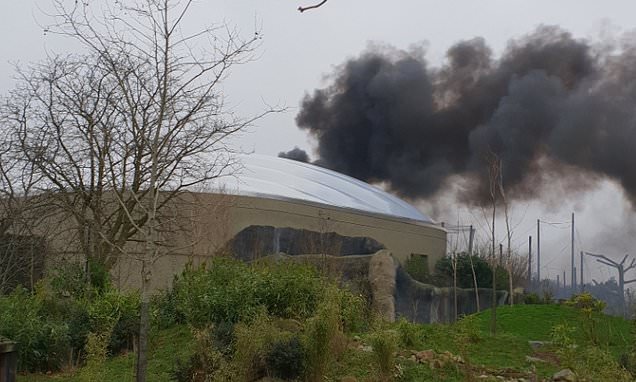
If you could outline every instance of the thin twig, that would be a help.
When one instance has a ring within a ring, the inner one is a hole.
[[[328,1],[326,0],[322,0],[320,3],[313,5],[305,7],[300,6],[298,7],[298,11],[302,13],[305,11],[318,8],[325,4]]]

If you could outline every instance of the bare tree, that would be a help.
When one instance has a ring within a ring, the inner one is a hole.
[[[39,180],[33,170],[33,165],[21,160],[19,145],[13,134],[3,134],[0,138],[0,295],[18,284],[32,288],[43,271],[44,257],[47,248],[41,237],[42,229],[36,230],[39,223],[47,217],[48,212],[43,197],[37,197],[35,186]],[[5,125],[6,121],[2,119],[1,124]]]
[[[512,238],[512,231],[510,219],[509,209],[509,205],[505,192],[503,182],[503,175],[502,163],[500,159],[499,164],[499,193],[501,197],[504,209],[504,214],[506,229],[507,246],[506,267],[508,272],[509,290],[509,302],[511,306],[514,305],[513,296],[512,262],[511,242]]]
[[[141,270],[141,320],[137,372],[137,381],[145,381],[148,322],[149,283],[153,263],[166,252],[163,235],[172,217],[169,207],[179,196],[195,187],[203,187],[214,179],[235,170],[235,162],[226,138],[239,132],[270,110],[249,119],[238,118],[225,107],[219,85],[232,66],[250,60],[260,38],[257,32],[246,38],[226,25],[192,30],[186,19],[194,1],[161,0],[74,2],[55,0],[54,22],[46,28],[47,33],[69,37],[80,43],[83,53],[49,57],[46,61],[20,73],[21,83],[10,95],[4,113],[18,137],[24,159],[34,166],[34,174],[41,178],[38,189],[51,191],[56,207],[69,213],[78,231],[82,249],[89,259],[108,269],[123,255],[139,262]],[[143,249],[136,254],[127,249],[131,241],[138,241]]]
[[[496,285],[496,266],[497,268],[495,249],[496,251],[496,229],[495,224],[498,199],[498,193],[500,192],[501,182],[501,161],[497,155],[491,151],[486,158],[488,169],[489,192],[491,200],[492,215],[490,228],[491,244],[491,251],[492,284],[491,307],[491,334],[496,335],[496,310],[497,306]]]

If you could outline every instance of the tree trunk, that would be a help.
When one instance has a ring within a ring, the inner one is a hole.
[[[147,348],[150,316],[149,313],[149,300],[148,283],[146,271],[146,262],[144,259],[142,267],[141,297],[140,310],[140,327],[138,341],[137,357],[136,380],[138,382],[146,382],[147,360]]]

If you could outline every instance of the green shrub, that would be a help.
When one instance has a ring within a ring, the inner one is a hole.
[[[58,296],[68,296],[76,298],[85,297],[90,290],[86,274],[80,264],[75,262],[61,263],[51,272],[51,275],[48,279],[48,283],[51,289],[51,292]]]
[[[51,278],[44,279],[38,282],[34,294],[18,288],[10,295],[0,298],[0,334],[19,342],[20,355],[19,368],[26,371],[55,371],[68,364],[77,365],[85,359],[88,340],[92,336],[92,349],[98,336],[100,341],[106,340],[101,334],[108,333],[107,352],[116,352],[126,348],[132,348],[132,340],[137,334],[139,323],[138,314],[139,308],[138,297],[134,294],[122,294],[109,288],[100,293],[96,290],[86,287],[84,282],[77,276],[78,272],[72,266],[68,266]]]
[[[418,325],[410,322],[406,318],[402,317],[397,322],[396,328],[401,345],[408,348],[414,347],[420,343],[419,334],[419,330]]]
[[[200,330],[194,329],[195,344],[194,351],[191,356],[184,361],[178,358],[170,373],[173,381],[182,382],[205,382],[218,380],[221,381],[235,380],[229,371],[229,366],[223,354],[213,347],[214,337],[211,328],[205,328]],[[228,378],[222,378],[227,375]]]
[[[523,303],[529,305],[533,305],[542,304],[542,300],[540,296],[538,294],[534,293],[528,293],[523,296]]]
[[[223,322],[215,324],[212,334],[212,346],[216,349],[222,354],[226,356],[231,354],[234,350],[234,324],[230,322]]]
[[[265,358],[266,367],[269,375],[273,377],[280,378],[286,380],[292,380],[300,377],[304,374],[306,362],[306,351],[298,336],[291,337],[293,338],[279,340],[273,343],[267,352]]]
[[[174,284],[174,295],[177,313],[183,315],[186,322],[197,327],[203,327],[214,322],[237,322],[254,316],[262,305],[270,315],[285,318],[304,318],[312,315],[323,293],[323,280],[312,267],[292,263],[248,265],[238,260],[223,258],[214,258],[211,262],[196,269],[188,266]]]
[[[572,335],[576,330],[565,323],[554,327],[551,332],[552,342],[557,348],[557,355],[560,357],[562,365],[570,368],[579,376],[581,376],[590,381],[631,381],[632,379],[629,373],[613,356],[609,351],[602,349],[597,346],[581,346],[574,341]]]
[[[366,330],[369,324],[368,319],[370,311],[369,302],[361,295],[352,293],[351,291],[345,288],[339,288],[332,290],[338,299],[342,329],[344,333],[360,332]]]
[[[395,353],[397,349],[398,335],[394,330],[376,330],[371,336],[370,341],[375,359],[377,364],[379,375],[383,377],[384,380],[391,379],[395,368]]]
[[[341,330],[341,310],[338,290],[334,285],[327,288],[324,298],[318,307],[315,315],[307,321],[306,328],[307,370],[306,374],[309,381],[319,381],[323,380],[327,367],[333,356],[332,347],[334,342]]]
[[[177,307],[177,296],[174,287],[152,296],[150,305],[152,324],[153,327],[159,329],[164,329],[169,328],[177,324],[182,324],[186,322],[184,315]]]
[[[262,309],[251,321],[236,323],[234,330],[234,348],[236,349],[232,359],[232,368],[238,375],[238,380],[252,381],[265,376],[267,371],[265,360],[266,355],[272,344],[279,340],[283,340],[292,334],[283,332],[274,325],[270,316]]]
[[[240,262],[223,258],[215,258],[210,264],[201,266],[196,269],[188,266],[175,282],[174,287],[177,303],[177,309],[182,312],[188,323],[199,328],[205,327],[211,323],[224,321],[239,322],[241,318],[255,314],[256,308],[254,292],[255,279],[254,274],[248,266]]]
[[[432,283],[428,262],[428,257],[420,255],[413,255],[405,262],[404,267],[405,271],[415,280],[424,283]]]
[[[256,293],[259,303],[267,308],[269,315],[285,318],[304,318],[312,315],[320,299],[323,286],[321,279],[313,266],[291,263],[279,263],[270,265],[254,265],[259,281]]]
[[[47,319],[42,307],[42,301],[36,298],[23,288],[17,288],[10,294],[0,298],[0,335],[15,341],[19,343],[19,350],[18,369],[26,371],[40,371],[57,370],[63,366],[70,354],[70,345],[71,339],[68,325],[64,323]]]
[[[471,267],[471,257],[464,253],[457,254],[457,286],[460,288],[473,289],[474,285],[473,275]],[[434,283],[441,286],[450,286],[453,282],[453,262],[451,256],[447,256],[440,259],[435,265],[433,277]],[[492,268],[488,262],[483,258],[479,256],[473,255],[472,260],[479,288],[492,288]],[[496,288],[499,290],[506,290],[509,288],[508,271],[503,267],[497,265],[496,270]]]
[[[598,330],[601,321],[597,314],[600,313],[605,309],[606,303],[593,297],[590,293],[585,292],[580,294],[572,296],[566,303],[568,305],[580,310],[581,311],[583,320],[582,325],[588,338],[593,344],[598,345],[600,341]]]

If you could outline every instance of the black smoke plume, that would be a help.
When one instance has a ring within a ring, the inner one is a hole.
[[[299,127],[315,137],[321,165],[369,182],[382,182],[402,196],[413,198],[430,198],[457,176],[464,181],[464,197],[470,202],[479,203],[487,200],[486,156],[495,153],[502,161],[506,194],[515,199],[537,198],[542,183],[558,178],[566,192],[574,192],[577,187],[600,178],[609,178],[619,183],[632,201],[636,201],[636,89],[636,48],[630,39],[620,47],[599,49],[588,41],[575,39],[567,32],[555,27],[541,27],[528,36],[510,42],[502,55],[496,59],[484,40],[479,38],[459,43],[449,49],[445,63],[439,67],[428,66],[422,50],[402,51],[386,47],[373,47],[338,67],[329,78],[329,85],[306,96],[296,120]]]
[[[301,162],[305,162],[305,163],[310,161],[309,156],[305,151],[297,147],[293,147],[295,148],[291,150],[286,152],[280,152],[277,157],[284,158],[294,160]]]

